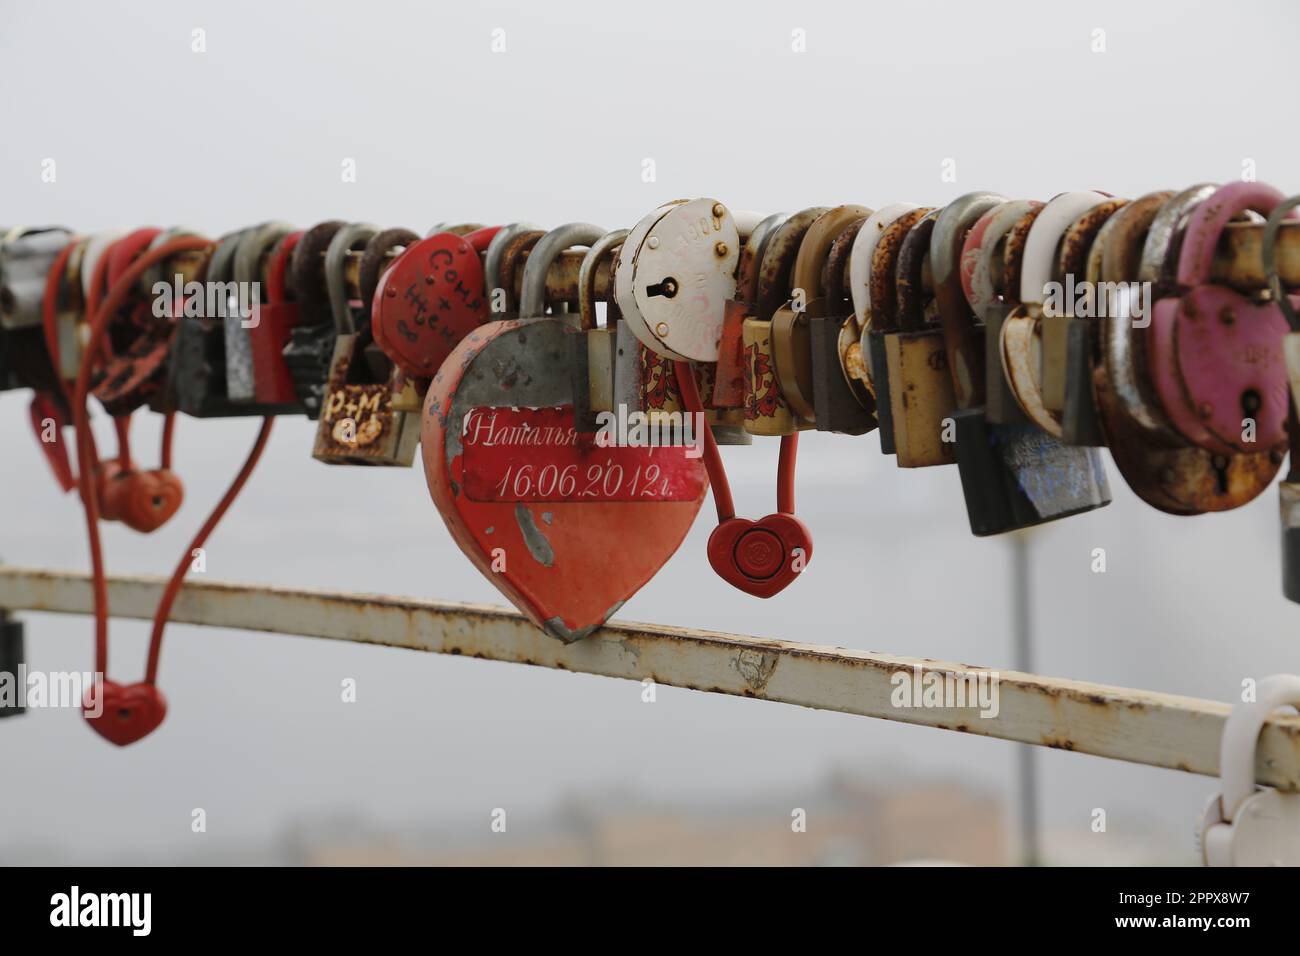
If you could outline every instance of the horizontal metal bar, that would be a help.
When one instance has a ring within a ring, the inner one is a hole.
[[[945,662],[681,628],[624,623],[610,624],[581,642],[564,646],[513,612],[493,606],[192,580],[182,589],[172,619],[184,623],[318,637],[539,666],[760,699],[999,738],[1217,777],[1220,736],[1231,707],[1219,702]],[[88,575],[0,565],[0,608],[86,614],[93,609]],[[1280,716],[1268,721],[1259,741],[1256,770],[1259,783],[1290,790],[1300,789],[1300,716]],[[980,677],[990,686],[996,674],[996,715],[982,716],[978,702],[968,706],[896,706],[904,685]],[[162,577],[117,576],[109,579],[110,606],[115,617],[151,619],[165,581]]]
[[[1242,222],[1228,224],[1216,252],[1212,267],[1211,281],[1231,286],[1246,293],[1267,288],[1267,278],[1262,259],[1263,224]],[[548,270],[546,301],[552,303],[564,301],[575,302],[578,296],[578,273],[584,252],[569,250],[559,255]],[[1281,280],[1288,289],[1300,289],[1300,222],[1287,222],[1281,226],[1276,245],[1277,269]],[[169,269],[183,275],[187,281],[196,277],[207,256],[203,253],[181,253],[171,261]],[[356,297],[361,251],[348,252],[344,270],[348,294]],[[611,284],[608,258],[596,269],[594,293],[596,300],[607,301]],[[529,249],[523,253],[515,270],[514,295],[519,296],[524,266],[530,253]],[[397,252],[389,252],[388,261],[396,258]]]

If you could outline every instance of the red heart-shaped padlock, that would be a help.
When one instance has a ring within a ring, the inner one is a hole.
[[[425,396],[421,451],[431,496],[459,547],[510,601],[539,626],[565,642],[577,641],[598,627],[651,578],[680,545],[703,503],[707,480],[701,460],[690,447],[608,447],[575,431],[572,404],[572,350],[580,333],[558,320],[493,321],[470,333],[442,365]]]
[[[126,746],[148,735],[162,723],[167,711],[165,698],[155,685],[146,683],[124,685],[105,679],[87,692],[87,697],[83,704],[83,716],[92,729],[107,740],[119,746]]]
[[[444,231],[410,245],[381,277],[373,297],[371,323],[375,342],[403,373],[415,379],[430,379],[458,342],[467,334],[488,320],[490,303],[483,290],[484,278],[480,255],[498,228],[480,229],[464,237]]]
[[[722,522],[712,532],[707,547],[708,560],[717,574],[733,586],[756,597],[767,598],[777,594],[792,582],[805,567],[812,554],[812,536],[808,528],[794,515],[777,512],[755,521],[735,516]]]

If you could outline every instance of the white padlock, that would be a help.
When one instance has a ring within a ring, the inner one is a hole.
[[[637,224],[625,243],[615,275],[615,295],[624,320],[640,342],[660,355],[675,360],[717,362],[726,301],[734,296],[741,237],[734,218],[725,206],[713,199],[698,199],[663,206]]]
[[[1300,676],[1273,675],[1258,681],[1255,702],[1236,704],[1224,727],[1220,753],[1221,793],[1210,800],[1198,831],[1198,841],[1205,866],[1300,866],[1300,794],[1255,786],[1256,748],[1260,732],[1272,712],[1285,705],[1300,706]]]

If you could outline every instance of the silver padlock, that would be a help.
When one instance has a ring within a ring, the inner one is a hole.
[[[236,246],[232,268],[235,289],[227,296],[223,323],[225,351],[227,398],[234,403],[249,403],[255,400],[255,380],[251,340],[245,306],[251,307],[253,294],[260,296],[260,269],[263,256],[278,242],[294,229],[290,223],[273,221],[261,224],[245,232]]]
[[[40,326],[42,322],[41,309],[46,279],[56,257],[72,239],[71,231],[62,227],[17,227],[9,230],[0,241],[0,327],[11,330]]]

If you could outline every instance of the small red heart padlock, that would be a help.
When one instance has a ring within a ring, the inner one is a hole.
[[[755,521],[737,517],[724,520],[712,532],[707,547],[707,556],[715,572],[730,584],[754,596],[765,598],[777,594],[792,582],[810,559],[812,550],[811,532],[802,521],[790,514],[774,513]]]
[[[808,527],[794,515],[794,479],[798,433],[782,436],[778,469],[778,511],[756,521],[736,517],[725,470],[710,428],[706,424],[703,428],[705,460],[720,522],[710,536],[706,552],[710,564],[718,575],[733,586],[756,597],[769,598],[782,591],[806,568],[812,553],[812,536]],[[678,362],[673,364],[673,373],[685,408],[702,418],[702,404],[692,367],[688,363]]]
[[[105,678],[88,692],[83,704],[83,716],[92,729],[107,740],[119,746],[126,746],[143,738],[159,726],[165,717],[167,708],[165,697],[154,684],[142,682],[125,686]]]

